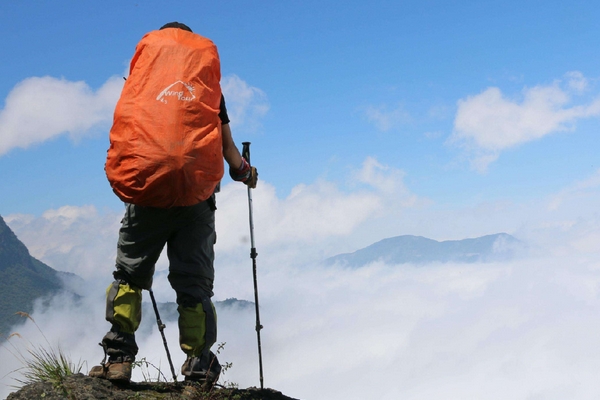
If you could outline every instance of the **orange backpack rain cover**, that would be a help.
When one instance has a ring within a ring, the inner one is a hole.
[[[115,110],[105,170],[112,189],[122,201],[139,205],[163,208],[194,205],[211,197],[224,172],[221,131],[221,124],[219,116],[221,95],[220,80],[220,63],[217,49],[213,42],[199,35],[176,28],[168,28],[147,33],[138,44],[130,66],[130,74],[126,81]]]

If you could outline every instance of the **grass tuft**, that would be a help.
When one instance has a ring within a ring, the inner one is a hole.
[[[77,363],[73,363],[68,355],[66,355],[59,346],[55,347],[52,346],[35,321],[28,313],[22,312],[17,312],[16,314],[31,320],[37,328],[46,342],[46,346],[34,345],[30,342],[27,344],[25,353],[13,343],[10,339],[16,337],[23,340],[23,337],[18,333],[12,333],[7,338],[7,342],[12,349],[7,350],[22,363],[22,367],[12,372],[20,372],[23,378],[13,378],[20,384],[17,388],[27,385],[39,382],[46,382],[50,383],[57,388],[62,388],[65,377],[75,374],[80,373],[84,363],[80,361]]]
[[[65,377],[75,374],[80,373],[83,366],[81,362],[76,364],[71,361],[69,357],[64,354],[60,347],[54,348],[45,348],[40,346],[36,346],[27,350],[29,357],[23,358],[24,366],[22,370],[23,379],[14,378],[24,386],[30,384],[38,382],[46,382],[50,383],[55,387],[59,387],[63,384]]]
[[[167,382],[167,379],[161,370],[160,365],[158,367],[151,363],[150,363],[145,357],[135,361],[132,365],[133,368],[139,368],[141,372],[142,376],[144,382],[151,383],[149,382],[154,382],[161,383],[161,376],[163,382]],[[152,369],[156,371],[156,377],[153,377],[153,373],[152,375],[151,370]]]

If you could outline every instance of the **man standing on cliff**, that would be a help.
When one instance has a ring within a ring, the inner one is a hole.
[[[151,290],[155,264],[166,244],[169,263],[168,281],[176,292],[179,316],[180,347],[187,357],[181,371],[187,380],[215,383],[221,368],[210,348],[216,341],[216,314],[212,303],[214,274],[213,261],[216,238],[214,221],[216,192],[224,171],[223,159],[227,162],[231,178],[254,188],[257,182],[257,172],[241,155],[233,141],[226,108],[220,85],[220,63],[216,46],[208,39],[194,33],[184,24],[173,22],[145,35],[138,44],[130,66],[130,72],[116,107],[105,170],[113,191],[127,206],[119,233],[114,281],[107,289],[106,319],[113,325],[101,341],[106,355],[103,363],[89,371],[91,376],[117,381],[130,381],[133,362],[138,351],[135,333],[141,321],[142,289]]]

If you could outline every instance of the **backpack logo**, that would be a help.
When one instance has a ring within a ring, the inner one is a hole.
[[[173,98],[180,101],[186,101],[188,102],[193,100],[196,98],[194,94],[195,88],[189,83],[178,80],[165,88],[159,94],[156,99],[157,100],[167,105],[167,97]]]

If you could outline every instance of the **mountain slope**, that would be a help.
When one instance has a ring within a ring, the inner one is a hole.
[[[14,314],[20,311],[30,313],[33,309],[34,301],[38,298],[55,293],[62,288],[62,282],[57,271],[31,256],[27,248],[16,236],[0,215],[0,335],[5,336],[11,333],[7,331],[11,326],[20,321],[20,317]]]
[[[406,235],[385,239],[352,253],[337,255],[326,260],[326,264],[339,264],[354,267],[359,267],[377,261],[393,264],[402,264],[406,263],[421,264],[440,262],[452,262],[465,263],[498,261],[509,259],[514,256],[517,249],[521,246],[521,242],[512,236],[504,233],[500,233],[477,238],[458,240],[438,241],[418,236]]]

